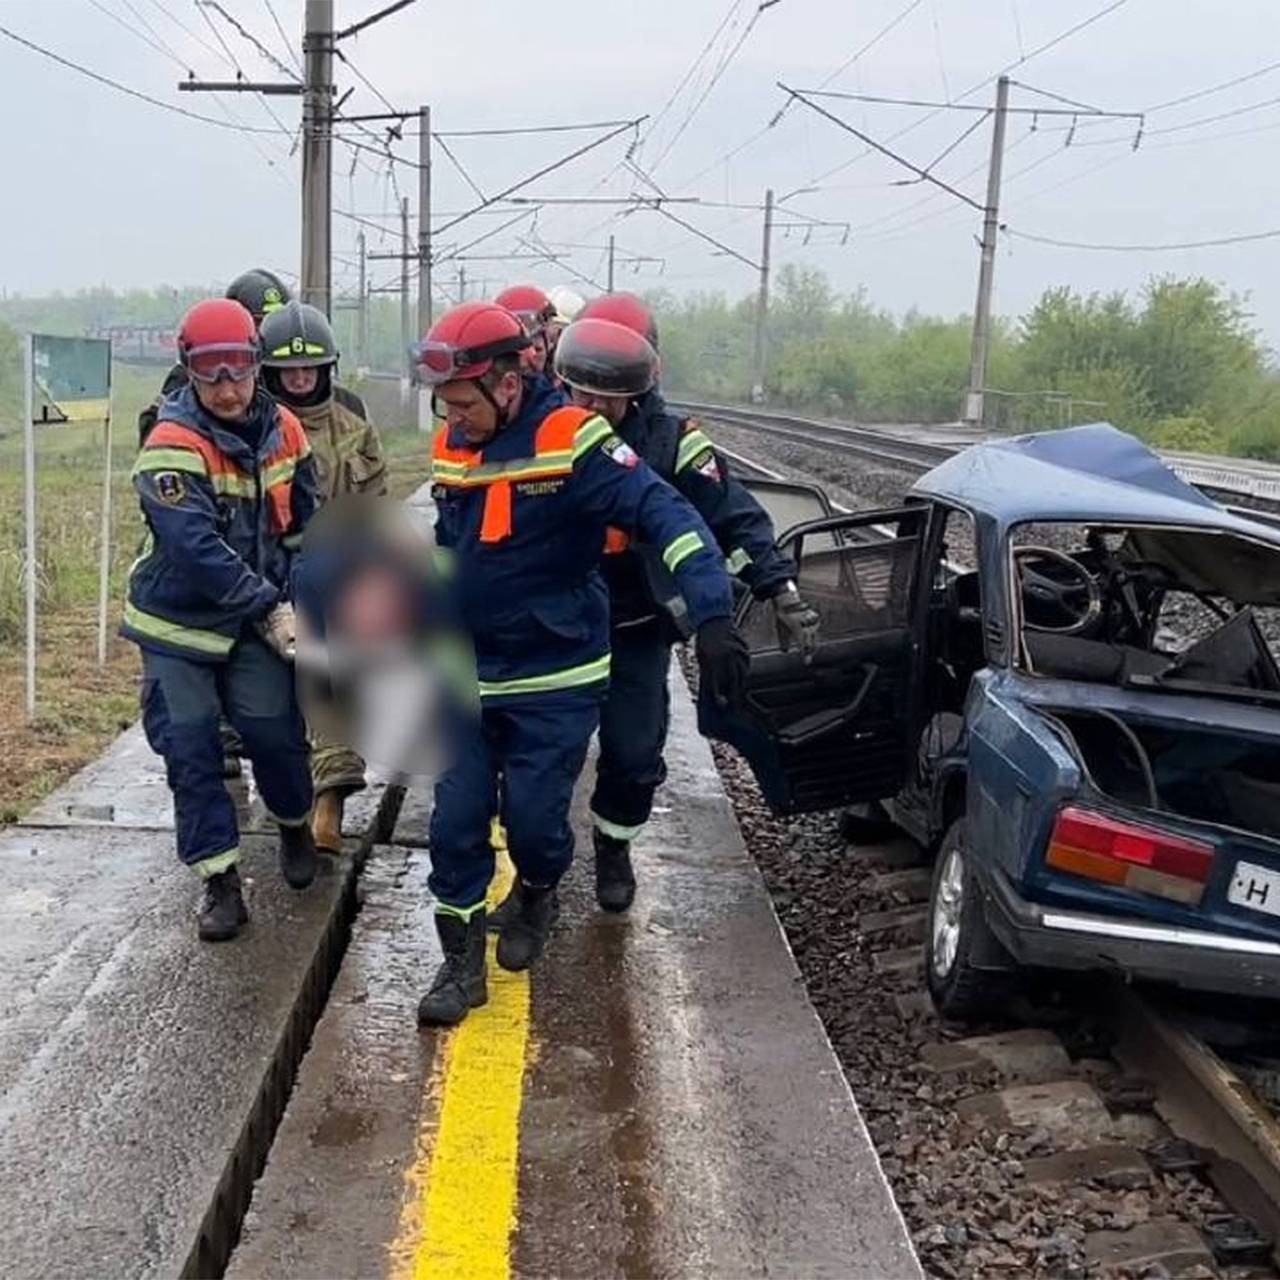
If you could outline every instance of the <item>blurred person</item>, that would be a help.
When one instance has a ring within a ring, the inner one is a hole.
[[[321,504],[351,494],[378,496],[386,494],[386,461],[378,431],[368,420],[339,400],[335,394],[339,352],[332,328],[321,310],[307,304],[292,300],[265,317],[258,329],[263,350],[263,384],[273,398],[297,415],[310,443]],[[340,855],[343,811],[346,799],[365,786],[365,763],[350,745],[318,733],[312,725],[311,769],[315,794],[311,830],[318,849]]]
[[[495,867],[489,825],[499,805],[520,887],[514,907],[497,940],[497,964],[509,970],[527,969],[540,955],[556,915],[556,886],[572,860],[570,802],[609,681],[608,598],[598,567],[606,525],[620,525],[659,547],[684,596],[707,687],[725,704],[736,704],[746,675],[746,647],[731,623],[731,586],[711,534],[692,507],[653,473],[598,415],[568,405],[547,381],[522,372],[522,356],[532,340],[512,311],[491,303],[465,303],[440,317],[418,348],[418,377],[433,387],[443,422],[432,442],[432,474],[437,543],[453,554],[460,611],[475,646],[481,707],[479,720],[436,785],[430,832],[432,892],[445,960],[418,1009],[420,1024],[452,1025],[485,1000],[485,892]]]
[[[288,885],[301,891],[313,881],[317,858],[309,827],[312,792],[305,731],[296,700],[290,660],[295,638],[288,588],[292,554],[316,505],[315,473],[305,432],[295,416],[259,387],[260,343],[252,314],[232,299],[209,299],[193,305],[181,321],[177,348],[188,382],[163,401],[132,472],[148,533],[146,548],[131,569],[121,632],[143,651],[142,718],[148,742],[165,760],[168,783],[174,795],[177,854],[204,882],[197,918],[199,938],[211,942],[233,938],[248,919],[239,874],[240,846],[235,806],[223,780],[219,721],[225,717],[240,735],[264,803],[280,829],[279,864]]]
[[[548,292],[548,299],[553,309],[552,314],[545,327],[547,352],[546,363],[546,370],[549,374],[553,370],[555,349],[562,331],[578,316],[585,304],[585,298],[571,287],[560,285],[552,287]]]

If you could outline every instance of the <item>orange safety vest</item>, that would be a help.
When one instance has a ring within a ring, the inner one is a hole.
[[[483,543],[496,543],[508,538],[512,531],[512,484],[522,481],[568,475],[572,472],[574,439],[577,431],[593,414],[588,410],[572,406],[561,406],[548,414],[534,431],[534,456],[485,462],[483,450],[452,446],[449,442],[449,427],[443,424],[436,432],[432,446],[432,483],[455,488],[485,488],[485,494],[479,539]]]
[[[296,416],[284,406],[277,406],[280,426],[279,439],[274,448],[260,461],[258,469],[262,492],[268,503],[269,524],[272,532],[282,535],[289,530],[292,519],[292,484],[297,465],[312,452],[305,432]],[[255,477],[219,449],[213,441],[193,428],[173,421],[160,420],[148,435],[145,448],[177,447],[197,452],[204,462],[208,477],[215,491],[243,497],[256,496]]]

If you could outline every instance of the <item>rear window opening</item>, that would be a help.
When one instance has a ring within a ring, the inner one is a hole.
[[[1206,728],[1174,728],[1143,723],[1140,717],[1104,710],[1057,709],[1046,711],[1100,792],[1117,803],[1232,827],[1280,839],[1280,747],[1245,739],[1239,734]]]
[[[1018,664],[1030,674],[1143,690],[1227,698],[1280,708],[1280,549],[1232,533],[1146,526],[1123,528],[1040,523],[1016,529],[1011,548],[1011,576],[1019,625]]]

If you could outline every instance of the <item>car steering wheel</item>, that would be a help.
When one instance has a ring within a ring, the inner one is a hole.
[[[1025,626],[1033,630],[1063,635],[1079,635],[1089,630],[1101,615],[1103,602],[1100,586],[1087,567],[1070,555],[1055,548],[1038,545],[1026,545],[1014,549],[1013,558],[1023,599],[1024,616],[1033,605],[1037,617],[1050,619],[1044,622],[1025,619]],[[1041,568],[1034,567],[1037,560],[1050,562]]]

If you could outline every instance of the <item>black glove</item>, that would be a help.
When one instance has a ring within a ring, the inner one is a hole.
[[[811,662],[816,651],[819,639],[820,617],[816,610],[802,599],[793,583],[788,582],[770,601],[774,610],[779,641],[784,653],[794,646],[799,649],[806,665]]]
[[[716,705],[722,708],[734,709],[742,704],[750,663],[749,654],[746,643],[730,618],[722,616],[710,619],[698,628],[696,635],[696,652],[700,669],[700,676]]]

